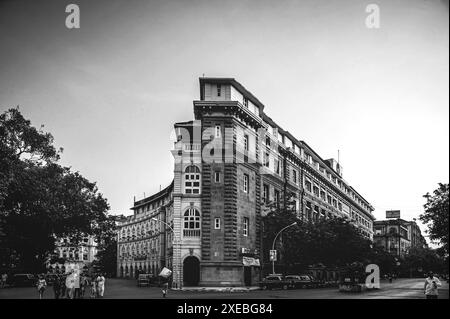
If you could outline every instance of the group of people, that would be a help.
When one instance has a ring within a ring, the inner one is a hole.
[[[88,293],[90,298],[103,298],[105,290],[105,284],[106,280],[103,274],[97,274],[91,277],[82,274],[77,278],[77,274],[73,272],[63,275],[58,275],[57,274],[52,286],[55,299],[75,299],[84,298]],[[47,287],[47,283],[44,275],[40,275],[37,284],[39,299],[42,299],[45,291]]]

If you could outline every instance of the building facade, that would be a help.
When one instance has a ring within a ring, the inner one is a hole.
[[[424,248],[428,246],[424,237],[423,236],[419,227],[415,221],[407,221],[399,218],[397,219],[392,219],[376,221],[374,223],[374,244],[382,248],[386,251],[398,257],[403,257],[408,253],[411,248]]]
[[[194,101],[194,120],[174,124],[177,139],[171,152],[174,157],[174,180],[170,190],[170,214],[163,218],[172,227],[161,232],[164,238],[169,230],[173,235],[166,246],[159,245],[162,249],[170,245],[170,257],[174,273],[173,281],[175,287],[196,285],[209,286],[238,286],[254,284],[261,277],[262,241],[261,222],[270,205],[286,205],[291,202],[300,219],[309,220],[340,216],[352,221],[367,239],[373,239],[373,206],[342,178],[342,166],[333,159],[324,160],[308,145],[277,125],[264,111],[264,105],[238,82],[231,78],[200,78],[200,99]],[[130,223],[122,226],[119,232],[132,225],[131,219],[140,218],[135,213],[130,219]],[[161,252],[154,251],[156,261]],[[140,217],[142,222],[148,217]]]
[[[156,273],[165,266],[172,267],[172,243],[173,233],[169,231],[171,226],[173,207],[173,183],[166,188],[155,194],[138,201],[134,201],[134,205],[131,209],[134,214],[126,217],[118,222],[117,243],[118,243],[117,254],[117,277],[135,278],[139,272],[144,273]]]
[[[54,257],[58,257],[62,260],[64,260],[64,263],[60,262],[51,263],[50,258],[47,264],[47,268],[52,270],[53,272],[64,273],[69,269],[69,265],[76,264],[81,264],[84,266],[91,264],[96,258],[98,252],[97,245],[94,236],[84,236],[78,244],[73,243],[67,238],[61,238],[56,240],[55,246],[55,252]]]

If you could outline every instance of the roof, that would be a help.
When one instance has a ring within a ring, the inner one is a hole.
[[[229,84],[233,86],[235,88],[252,102],[259,107],[260,111],[261,112],[262,112],[264,108],[264,104],[260,101],[249,91],[241,84],[233,78],[227,78],[205,77],[201,77],[199,78],[200,84],[200,88],[201,88],[202,88],[205,83],[222,84]],[[200,93],[201,99],[202,101],[204,98],[203,90],[201,89],[200,89]]]
[[[146,204],[150,203],[163,197],[170,193],[170,191],[172,191],[174,183],[174,181],[172,181],[171,184],[164,189],[155,194],[152,195],[138,201],[134,202],[134,206],[130,208],[132,210]]]

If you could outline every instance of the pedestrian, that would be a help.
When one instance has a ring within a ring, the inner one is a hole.
[[[64,274],[62,275],[61,275],[59,279],[60,283],[61,292],[60,293],[61,298],[66,298],[66,275]]]
[[[429,272],[428,276],[425,280],[424,287],[424,294],[426,295],[426,299],[438,299],[438,287],[440,287],[441,283],[438,278],[434,276],[433,272]]]
[[[39,296],[39,299],[42,299],[47,285],[46,281],[43,275],[39,275],[39,278],[37,284],[37,288]]]
[[[84,298],[86,287],[90,286],[89,285],[87,276],[83,274],[80,279],[81,298]]]
[[[1,288],[5,288],[6,286],[6,284],[8,276],[5,272],[3,275],[2,273],[1,280]]]
[[[164,278],[163,276],[162,281],[162,292],[163,298],[165,298],[168,292],[169,280],[168,278]]]
[[[91,279],[91,298],[96,298],[97,296],[97,289],[96,276],[94,275]]]
[[[66,284],[67,298],[70,299],[74,299],[75,282],[74,277],[73,270],[66,278]]]
[[[61,288],[61,283],[60,276],[58,275],[56,275],[53,285],[54,296],[56,300],[60,298]]]
[[[97,282],[97,294],[99,298],[103,298],[105,287],[105,277],[100,273],[96,280]]]

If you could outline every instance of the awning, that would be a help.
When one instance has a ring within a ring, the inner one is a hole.
[[[251,257],[243,257],[243,265],[246,266],[255,266],[259,267],[260,265],[259,259]]]

